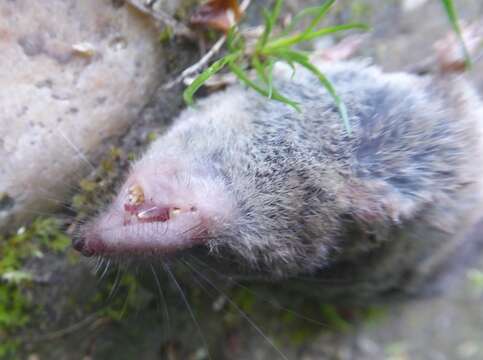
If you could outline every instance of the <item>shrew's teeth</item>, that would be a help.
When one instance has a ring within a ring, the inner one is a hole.
[[[176,208],[171,208],[169,211],[169,218],[171,219],[175,217],[181,213],[181,210],[182,209],[174,207]]]
[[[146,219],[152,217],[153,213],[153,211],[157,210],[157,207],[152,207],[152,208],[142,211],[136,214],[137,218],[140,219]]]

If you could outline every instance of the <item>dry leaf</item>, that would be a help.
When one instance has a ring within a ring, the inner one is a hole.
[[[226,32],[241,18],[241,12],[237,0],[211,0],[199,7],[192,16],[190,21],[192,25],[199,26],[210,29],[218,30]]]

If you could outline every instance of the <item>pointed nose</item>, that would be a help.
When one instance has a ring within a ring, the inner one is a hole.
[[[73,240],[73,244],[72,244],[74,249],[80,252],[82,252],[82,251],[85,246],[85,240],[83,238],[79,237],[74,239]]]
[[[73,248],[81,253],[85,256],[88,257],[93,255],[93,251],[88,250],[86,246],[86,242],[84,238],[82,237],[78,237],[73,240]]]

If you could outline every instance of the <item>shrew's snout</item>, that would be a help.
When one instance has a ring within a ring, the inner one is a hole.
[[[74,237],[72,245],[74,249],[80,252],[83,256],[90,257],[94,255],[104,255],[106,248],[105,243],[101,237],[101,233],[98,231],[96,222],[90,222],[81,226],[79,234],[75,237]]]
[[[94,255],[94,253],[93,251],[88,249],[86,245],[86,241],[84,237],[82,236],[77,236],[77,237],[73,239],[73,248],[78,251],[83,255],[88,257]]]

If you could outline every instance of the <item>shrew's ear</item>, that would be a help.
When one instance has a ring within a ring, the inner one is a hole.
[[[383,180],[360,180],[356,182],[351,182],[346,189],[345,197],[349,211],[356,221],[369,225],[375,223],[398,224],[405,220],[415,217],[420,209],[432,199],[431,194],[421,194],[417,197],[404,193],[394,186]]]

